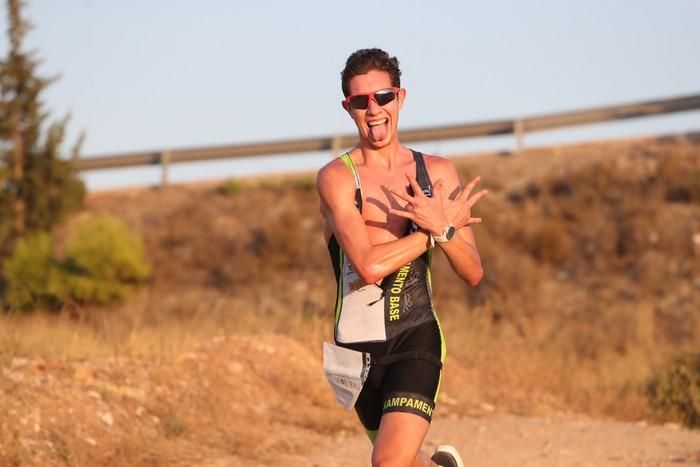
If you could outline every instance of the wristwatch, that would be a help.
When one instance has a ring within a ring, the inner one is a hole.
[[[441,235],[437,236],[432,236],[435,242],[440,243],[444,243],[449,241],[453,239],[456,233],[456,229],[452,224],[448,224],[444,229]]]

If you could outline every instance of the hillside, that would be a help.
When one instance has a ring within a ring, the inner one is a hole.
[[[2,317],[0,324],[0,414],[0,465],[300,465],[312,446],[360,436],[354,416],[335,406],[320,368],[320,343],[331,337],[334,290],[331,266],[322,239],[317,197],[311,175],[91,194],[85,211],[64,227],[59,237],[80,217],[101,213],[116,215],[143,234],[154,273],[151,283],[123,304],[107,308],[73,307],[60,313]],[[479,174],[490,193],[478,206],[477,214],[485,220],[475,230],[486,273],[479,287],[471,290],[454,279],[444,258],[436,253],[433,277],[435,299],[448,342],[445,381],[436,413],[437,420],[500,420],[513,414],[530,417],[591,417],[649,423],[673,420],[673,415],[653,412],[645,396],[645,385],[655,369],[677,354],[700,350],[700,138],[692,135],[528,150],[520,155],[482,155],[455,160],[464,180]],[[676,429],[662,432],[669,452],[658,451],[636,460],[664,460],[667,453],[692,462],[694,434]]]
[[[485,222],[475,229],[487,275],[478,288],[472,291],[455,280],[438,253],[435,266],[437,304],[445,317],[459,316],[482,333],[513,336],[594,360],[610,354],[624,356],[633,350],[677,349],[697,342],[700,335],[699,295],[700,157],[697,139],[670,138],[534,150],[512,157],[486,156],[461,159],[458,163],[464,179],[480,174],[491,194],[477,207]],[[159,190],[141,190],[92,196],[88,211],[116,214],[144,234],[155,274],[150,293],[151,300],[157,300],[159,314],[189,315],[206,306],[213,315],[218,308],[259,316],[327,316],[335,298],[329,259],[321,238],[317,198],[311,177],[241,182],[228,194],[217,185],[204,188],[180,186]]]

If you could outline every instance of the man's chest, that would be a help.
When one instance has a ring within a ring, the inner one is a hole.
[[[405,202],[393,194],[392,191],[402,194],[408,194],[409,186],[404,174],[387,175],[363,174],[362,179],[362,215],[372,237],[376,239],[388,239],[402,237],[406,231],[408,223],[406,218],[391,213],[391,209],[403,211]]]

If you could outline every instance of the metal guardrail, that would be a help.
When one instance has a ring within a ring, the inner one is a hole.
[[[512,134],[516,136],[518,151],[524,147],[523,138],[526,133],[586,124],[658,115],[684,111],[700,110],[700,94],[681,97],[604,107],[508,120],[501,120],[469,124],[425,128],[401,131],[401,142],[413,142]],[[129,153],[82,158],[74,160],[74,167],[79,171],[84,171],[161,164],[163,172],[162,181],[166,185],[168,166],[175,163],[251,157],[266,155],[280,155],[305,152],[330,151],[334,154],[356,143],[357,139],[356,133],[328,137],[308,138],[270,142]]]

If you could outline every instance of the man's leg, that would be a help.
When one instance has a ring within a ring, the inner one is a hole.
[[[407,358],[388,365],[383,380],[380,418],[374,421],[380,426],[375,440],[372,458],[373,466],[391,467],[398,466],[426,467],[435,465],[426,453],[420,452],[420,448],[427,433],[435,404],[435,399],[441,375],[441,365],[427,358]],[[436,361],[441,357],[442,337],[437,322],[430,322],[413,328],[404,338],[403,348],[395,349],[395,353],[416,351],[434,356]]]
[[[434,466],[426,453],[419,451],[430,425],[428,421],[421,417],[410,413],[398,412],[392,412],[383,414],[372,452],[372,467],[425,467]]]

